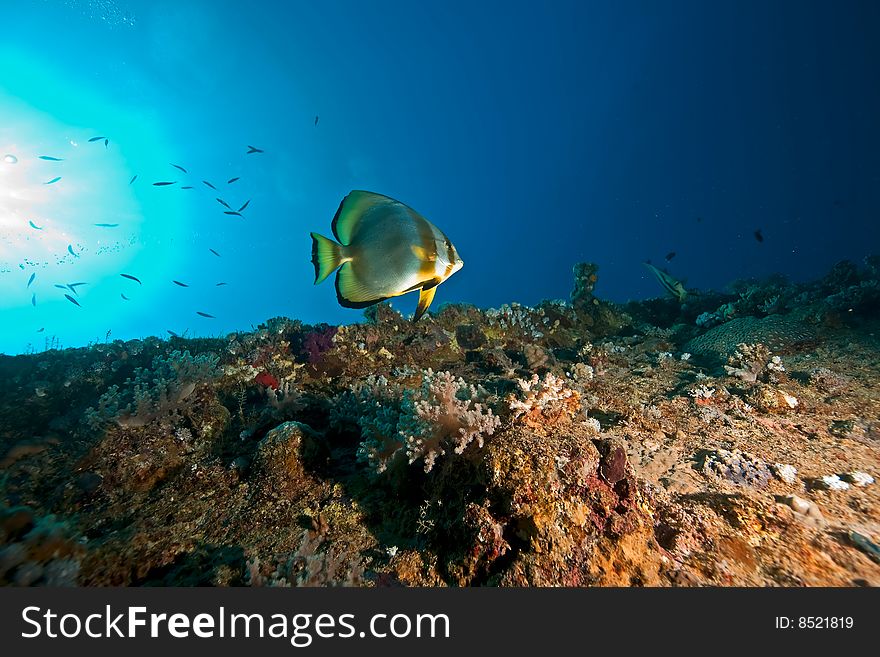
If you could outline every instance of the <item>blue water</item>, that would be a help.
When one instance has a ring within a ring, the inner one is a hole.
[[[873,2],[467,2],[150,0],[7,0],[0,9],[0,349],[12,354],[57,343],[67,346],[154,334],[220,335],[281,314],[313,322],[358,322],[362,312],[339,308],[331,282],[313,286],[309,230],[326,233],[341,198],[352,189],[369,189],[401,199],[425,215],[450,236],[467,264],[437,291],[435,302],[469,302],[483,307],[569,296],[572,264],[583,259],[600,264],[599,296],[619,301],[663,293],[640,263],[677,252],[667,267],[691,287],[720,288],[735,279],[781,272],[799,281],[820,276],[840,258],[858,259],[880,248],[880,4]],[[244,217],[226,216],[217,196],[236,209],[250,199]],[[76,307],[56,286],[77,282]],[[417,295],[396,299],[396,308],[412,313]],[[266,151],[247,156],[248,144]]]

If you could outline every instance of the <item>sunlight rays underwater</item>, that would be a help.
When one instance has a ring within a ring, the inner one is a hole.
[[[157,119],[135,108],[115,103],[86,79],[74,79],[35,58],[32,52],[4,49],[0,56],[5,76],[0,89],[0,157],[0,178],[0,310],[4,319],[0,328],[0,351],[26,351],[28,341],[38,350],[50,335],[62,342],[81,344],[106,336],[108,330],[116,337],[142,335],[150,300],[159,295],[159,281],[168,279],[182,253],[178,239],[188,224],[187,200],[180,194],[155,194],[151,175],[169,175],[168,154],[172,151]],[[140,286],[118,276],[128,270],[137,271],[144,283]],[[144,303],[128,305],[122,293]],[[61,289],[74,281],[88,283],[74,288]],[[74,296],[79,308],[64,296]]]

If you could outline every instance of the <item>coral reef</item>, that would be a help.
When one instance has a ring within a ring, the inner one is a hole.
[[[858,265],[843,262],[818,281],[796,284],[779,278],[735,283],[729,291],[690,293],[685,304],[664,297],[616,305],[596,297],[597,267],[577,264],[571,302],[545,301],[533,307],[512,303],[493,310],[449,303],[413,324],[386,303],[368,309],[363,323],[312,326],[283,317],[223,338],[119,341],[0,359],[0,585],[498,586],[805,586],[878,585],[880,524],[880,405],[875,390],[880,371],[880,258]]]

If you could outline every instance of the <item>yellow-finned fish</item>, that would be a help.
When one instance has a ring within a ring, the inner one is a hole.
[[[354,190],[343,199],[332,222],[332,231],[338,243],[312,231],[312,261],[315,267],[315,284],[322,282],[338,269],[336,287],[338,301],[345,308],[364,308],[390,298],[420,289],[419,301],[414,317],[415,322],[427,311],[433,300],[437,286],[462,267],[463,263],[454,246],[444,233],[416,211],[402,203],[386,196],[366,191]]]
[[[643,263],[654,275],[667,292],[674,297],[676,297],[680,303],[684,302],[688,293],[683,284],[666,272],[659,269],[648,262]]]

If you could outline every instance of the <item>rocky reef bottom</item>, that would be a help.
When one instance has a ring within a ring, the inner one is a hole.
[[[819,281],[796,285],[779,278],[738,282],[729,293],[710,292],[617,305],[593,297],[597,267],[579,263],[572,300],[487,310],[451,304],[413,324],[386,304],[369,309],[363,324],[310,326],[281,317],[223,339],[151,338],[0,358],[0,583],[8,585],[493,586],[872,586],[880,583],[880,489],[875,482],[880,462],[880,266],[871,258],[862,266],[844,261]]]

